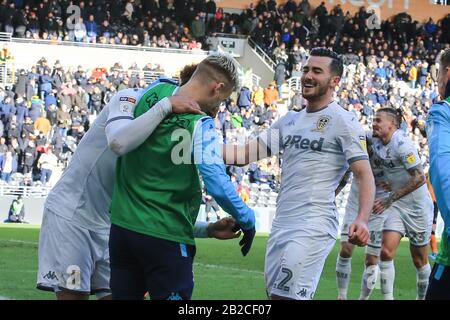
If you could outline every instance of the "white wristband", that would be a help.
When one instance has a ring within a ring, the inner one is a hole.
[[[202,221],[197,221],[194,226],[194,237],[197,238],[208,238],[207,229],[210,223]]]

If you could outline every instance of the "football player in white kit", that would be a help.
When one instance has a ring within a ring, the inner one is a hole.
[[[265,277],[267,293],[271,299],[313,299],[325,261],[336,241],[338,228],[338,215],[334,201],[336,188],[349,167],[353,173],[360,190],[358,215],[348,230],[350,242],[360,246],[366,245],[369,236],[367,222],[373,205],[375,189],[374,180],[365,146],[365,134],[356,117],[333,101],[333,94],[340,81],[344,67],[339,56],[331,50],[324,48],[314,48],[304,66],[301,80],[303,96],[308,102],[307,108],[299,112],[290,111],[271,126],[269,130],[244,146],[224,146],[224,158],[226,162],[241,165],[281,152],[282,166],[281,188],[277,201],[277,207],[267,247],[265,263]],[[245,155],[245,159],[239,159],[241,151]]]
[[[428,284],[428,280],[431,270],[428,260],[428,245],[431,234],[433,211],[433,203],[426,185],[426,179],[417,149],[404,131],[400,129],[401,117],[400,111],[390,108],[382,108],[377,111],[374,119],[372,144],[374,161],[382,166],[384,175],[392,190],[388,198],[376,199],[374,206],[374,213],[381,213],[387,209],[389,210],[383,229],[382,246],[379,265],[380,269],[381,288],[384,299],[393,300],[393,294],[395,271],[393,260],[396,254],[396,250],[403,236],[409,236],[410,250],[413,262],[416,268],[417,278],[417,299],[424,299]]]
[[[143,142],[169,113],[201,113],[198,105],[192,98],[177,95],[163,99],[142,116],[134,119],[133,114],[134,108],[146,89],[126,89],[117,93],[106,106],[80,142],[69,165],[65,170],[61,178],[49,194],[45,203],[39,242],[39,265],[36,288],[55,292],[58,299],[88,299],[89,295],[95,293],[99,299],[109,299],[111,295],[109,285],[110,272],[108,244],[110,225],[109,209],[114,183],[114,175],[117,156],[133,150]],[[212,224],[197,222],[196,226],[196,237],[214,237],[220,239],[236,238],[239,234],[232,231],[234,224],[234,219],[224,219]],[[150,85],[152,87],[171,80],[161,79]]]
[[[336,267],[336,276],[338,292],[338,300],[347,300],[347,295],[351,272],[351,263],[354,245],[349,243],[347,230],[349,226],[356,218],[358,207],[358,188],[356,184],[352,183],[345,210],[345,213],[341,229],[341,248],[337,258]],[[371,214],[369,218],[369,231],[370,237],[366,248],[365,267],[362,277],[361,287],[360,300],[364,300],[368,298],[375,285],[379,273],[378,260],[381,249],[382,231],[384,222],[389,211],[385,211],[380,214]],[[386,189],[388,185],[385,180],[383,171],[380,164],[373,161],[373,149],[368,138],[368,152],[371,166],[375,180],[376,188],[375,198],[380,199],[390,196]],[[371,137],[371,133],[367,134]]]

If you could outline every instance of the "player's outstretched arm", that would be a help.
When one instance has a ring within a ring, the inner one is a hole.
[[[243,255],[246,255],[250,249],[255,232],[255,213],[242,201],[225,171],[225,166],[221,155],[221,151],[213,120],[209,118],[201,123],[201,129],[195,131],[194,144],[194,157],[198,169],[202,175],[205,186],[209,193],[225,211],[235,218],[237,223],[240,225],[244,234],[245,241],[241,243]],[[245,235],[252,235],[246,237]]]
[[[241,235],[241,231],[235,231],[236,224],[235,220],[231,217],[225,217],[213,223],[198,221],[195,223],[194,230],[194,236],[197,238],[215,238],[221,240],[225,240],[237,238]]]
[[[224,163],[228,165],[243,166],[247,165],[250,163],[255,162],[263,158],[263,154],[262,150],[266,149],[264,145],[258,139],[254,139],[244,145],[238,145],[226,144],[222,145],[222,151]],[[267,151],[266,153],[266,157],[271,155]]]
[[[237,146],[239,145],[226,144],[222,145],[223,162],[228,165],[243,166],[247,165],[250,163],[255,162],[268,157],[279,154],[282,147],[279,129],[281,119],[276,122],[267,130],[263,132],[256,138],[244,145]]]
[[[109,148],[118,155],[122,155],[134,149],[143,143],[151,134],[163,119],[170,113],[195,113],[200,114],[202,113],[198,104],[190,97],[177,95],[162,99],[140,117],[134,119],[134,109],[138,102],[138,98],[134,90],[127,89],[116,94],[111,100],[108,107],[110,111],[105,130]]]
[[[354,222],[350,225],[349,232],[349,242],[359,246],[365,246],[367,243],[369,238],[368,225],[369,216],[372,210],[375,192],[375,186],[373,174],[368,160],[359,160],[354,162],[349,166],[354,176],[359,189],[359,207],[358,214]]]

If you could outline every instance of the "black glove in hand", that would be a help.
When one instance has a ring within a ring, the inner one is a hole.
[[[251,247],[256,233],[256,230],[254,226],[252,229],[246,230],[242,229],[240,225],[238,224],[237,223],[233,229],[234,233],[235,232],[239,230],[242,230],[243,234],[244,234],[242,239],[240,240],[239,244],[241,247],[241,251],[244,257],[245,256],[246,256],[250,250]]]

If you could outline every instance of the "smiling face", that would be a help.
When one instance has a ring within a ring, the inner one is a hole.
[[[393,114],[386,112],[380,111],[376,113],[373,124],[373,136],[382,139],[388,136],[397,129],[397,126],[395,121],[395,117]]]
[[[339,83],[340,77],[333,75],[331,72],[330,66],[332,59],[328,57],[315,56],[311,56],[303,67],[302,69],[303,73],[301,79],[302,89],[302,93],[303,97],[307,100],[313,100],[323,96],[329,92],[327,91],[333,91],[335,87]]]

